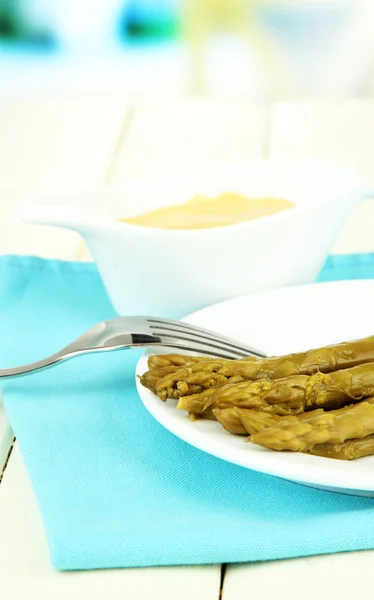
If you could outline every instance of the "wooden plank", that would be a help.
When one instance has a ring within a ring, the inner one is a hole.
[[[169,104],[165,103],[156,105],[139,107],[136,111],[120,149],[113,170],[111,180],[115,182],[122,182],[129,178],[141,178],[163,176],[167,177],[181,171],[202,168],[213,169],[221,166],[262,156],[267,138],[268,108],[260,104],[244,102],[210,102],[196,99]]]
[[[275,106],[269,138],[269,154],[273,157],[311,157],[338,161],[356,170],[374,184],[374,149],[370,141],[374,133],[374,102],[343,101],[331,103],[309,102],[298,102],[282,103]],[[350,598],[358,580],[364,585],[374,563],[374,552],[365,552],[283,561],[233,566],[227,568],[224,581],[223,600],[244,600],[249,599],[264,600],[276,596],[278,600],[295,600],[302,595],[303,599],[338,597],[342,600]],[[370,200],[364,202],[355,210],[338,238],[333,252],[374,252],[374,239],[372,225],[374,221],[374,202]]]
[[[126,106],[122,99],[114,100],[103,97],[95,99],[83,98],[51,98],[46,101],[18,102],[0,101],[0,161],[2,166],[0,174],[0,254],[32,254],[49,258],[76,259],[82,246],[81,238],[73,233],[48,227],[40,227],[20,223],[17,217],[17,211],[23,202],[34,196],[95,185],[105,179],[110,169],[112,157],[127,115]],[[3,408],[0,407],[0,473],[3,467],[13,436]],[[91,139],[95,131],[95,140]]]
[[[131,179],[164,176],[181,171],[197,168],[218,168],[222,165],[243,161],[250,158],[258,158],[262,156],[267,138],[268,109],[262,105],[239,102],[229,103],[213,103],[197,100],[149,107],[144,106],[134,110],[133,117],[123,137],[109,178],[110,182],[122,184]],[[208,593],[213,593],[218,597],[220,574],[220,567],[204,568],[204,574],[210,568],[212,579],[209,588],[199,586],[202,573],[200,569],[193,570],[193,584],[199,592],[190,592],[204,599]],[[187,570],[168,570],[170,581],[174,581],[174,572],[181,582]],[[167,597],[174,598],[175,588],[171,587]],[[154,571],[146,571],[148,578],[153,577]],[[183,584],[179,584],[179,589],[183,589]],[[143,597],[139,591],[137,598]],[[158,598],[157,588],[155,594]]]
[[[101,598],[110,591],[112,598],[134,597],[141,599],[151,596],[165,600],[174,599],[177,595],[183,600],[193,597],[197,600],[215,600],[219,597],[220,577],[220,566],[103,571],[62,574],[54,572],[50,566],[47,545],[39,512],[17,444],[13,451],[0,488],[0,570],[1,590],[16,600],[33,597],[43,600],[51,598],[62,599],[70,596],[72,600],[87,596],[93,600]],[[55,142],[55,159],[50,158],[48,165],[54,176],[46,176],[46,187],[64,189],[111,179],[113,167],[113,151],[126,131],[126,119],[119,119],[116,126],[107,109],[87,117],[83,116],[82,138],[74,139],[76,128],[70,125],[70,134],[65,134],[67,128],[56,127],[60,143]],[[49,255],[54,247],[58,258],[65,249],[68,257],[84,258],[83,250],[67,232],[61,232],[61,240],[54,245],[54,237],[39,237],[34,227],[38,253]],[[20,228],[14,224],[13,232],[17,231],[12,248],[20,252]],[[24,167],[34,190],[38,188],[38,182],[31,169]],[[80,118],[81,112],[72,104],[73,118],[77,127],[81,124]],[[86,161],[83,174],[74,169],[83,154]],[[102,147],[100,153],[89,151],[92,143]],[[29,251],[32,240],[28,239],[21,251]],[[73,148],[74,158],[69,155],[68,148]],[[53,104],[50,108],[53,115],[57,110]],[[98,134],[101,130],[105,135],[103,141]],[[14,162],[9,161],[8,167],[14,169]],[[45,140],[49,140],[48,132],[44,132]],[[26,123],[30,120],[22,117],[21,122]],[[60,170],[56,166],[56,161],[62,165]],[[55,236],[56,231],[51,229],[51,236]],[[70,178],[65,174],[70,168]],[[107,126],[113,135],[108,135]],[[32,144],[27,142],[30,149]]]
[[[222,600],[268,600],[275,597],[279,600],[309,600],[335,598],[342,600],[351,600],[357,592],[357,581],[363,586],[370,585],[372,570],[374,566],[374,551],[357,552],[290,560],[275,561],[267,563],[255,563],[248,565],[233,565],[227,570],[224,582]]]
[[[272,123],[269,139],[268,155],[272,157],[279,157],[283,158],[292,157],[312,157],[336,161],[356,170],[374,184],[374,148],[371,142],[374,134],[374,100],[343,100],[338,102],[334,101],[318,101],[282,102],[275,105],[272,116]]]
[[[38,508],[19,449],[17,446],[11,456],[11,467],[6,470],[0,493],[0,577],[2,594],[7,598],[7,594],[14,600],[36,599],[43,600],[72,598],[73,599],[89,598],[93,600],[102,600],[109,592],[112,600],[127,598],[145,599],[150,597],[164,600],[178,598],[182,600],[217,600],[219,595],[220,566],[114,570],[89,572],[63,573],[56,573],[50,565],[48,549]]]
[[[113,152],[122,128],[127,110],[123,97],[87,96],[61,96],[57,97],[49,97],[45,100],[37,101],[0,102],[0,160],[2,167],[0,184],[2,188],[16,189],[24,192],[28,195],[43,194],[81,188],[102,182],[109,167]]]
[[[337,162],[357,171],[372,188],[374,198],[374,147],[371,141],[374,135],[374,102],[370,100],[345,100],[337,102],[308,101],[302,102],[286,102],[277,104],[273,112],[268,151],[271,157],[290,158],[310,157]],[[372,226],[374,215],[374,201],[367,200],[356,207],[342,231],[332,251],[337,253],[370,252],[374,250]]]
[[[122,98],[98,97],[61,97],[40,101],[0,101],[0,162],[1,166],[0,181],[0,252],[22,254],[26,253],[66,259],[71,258],[73,244],[76,249],[81,242],[76,234],[52,228],[31,226],[19,223],[17,213],[24,202],[41,196],[89,187],[102,183],[110,169],[110,162],[127,115],[125,104]]]
[[[13,440],[13,434],[4,409],[0,392],[0,481],[1,483],[2,476],[9,453]]]
[[[102,97],[96,99],[59,97],[40,102],[0,101],[0,195],[0,254],[32,254],[50,258],[75,259],[82,245],[80,238],[75,233],[47,227],[39,227],[21,223],[18,219],[17,212],[22,203],[36,195],[90,186],[103,181],[110,169],[110,162],[126,117],[126,108],[122,99],[114,100]],[[0,472],[13,437],[4,412],[0,407]]]

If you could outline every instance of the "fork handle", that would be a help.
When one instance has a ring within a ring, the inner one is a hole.
[[[65,361],[76,357],[77,356],[91,353],[112,351],[124,349],[128,349],[134,346],[136,346],[125,339],[123,339],[121,345],[116,346],[85,346],[81,344],[81,338],[77,338],[79,339],[66,346],[61,350],[43,359],[17,367],[0,369],[0,380],[4,378],[19,377],[37,371],[45,370]]]
[[[2,379],[22,376],[37,371],[45,370],[65,361],[73,358],[77,356],[97,352],[113,351],[124,349],[148,347],[154,346],[174,348],[181,350],[194,351],[200,353],[208,353],[214,356],[229,358],[233,359],[243,357],[234,351],[230,357],[228,350],[223,353],[208,347],[204,343],[200,343],[195,341],[193,345],[190,343],[186,344],[182,341],[177,341],[173,339],[168,339],[166,343],[161,343],[160,339],[153,339],[148,336],[140,336],[136,339],[134,335],[127,336],[122,338],[118,346],[113,345],[105,346],[81,346],[79,339],[57,352],[44,359],[17,367],[0,369],[0,380]]]
[[[0,379],[5,378],[17,377],[37,371],[45,370],[65,361],[69,360],[77,356],[97,352],[101,352],[111,350],[112,352],[115,348],[90,347],[92,348],[83,348],[68,352],[64,349],[44,359],[17,367],[0,369]],[[130,346],[121,346],[123,347],[117,349],[123,349],[130,348]]]
[[[25,375],[35,371],[45,370],[59,363],[74,357],[77,354],[65,354],[61,351],[52,355],[47,358],[24,365],[17,367],[10,368],[0,369],[0,379],[4,378],[8,378]]]

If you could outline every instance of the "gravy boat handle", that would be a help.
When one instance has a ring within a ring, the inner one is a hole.
[[[24,207],[18,211],[18,216],[21,221],[33,224],[55,226],[72,230],[77,232],[83,234],[91,229],[96,229],[103,226],[104,220],[86,213],[78,208],[61,204],[34,204]]]

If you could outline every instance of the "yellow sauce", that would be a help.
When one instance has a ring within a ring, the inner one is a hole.
[[[211,198],[199,195],[183,204],[171,206],[152,211],[136,217],[121,219],[122,222],[153,228],[168,229],[180,229],[184,230],[220,227],[255,219],[291,208],[294,204],[284,199],[268,198],[250,199],[235,193],[225,193],[216,198]]]

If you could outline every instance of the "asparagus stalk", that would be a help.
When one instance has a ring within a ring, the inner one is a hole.
[[[246,435],[247,431],[242,422],[240,418],[236,413],[236,408],[226,408],[222,409],[218,408],[213,408],[213,413],[216,419],[229,433],[241,435]]]
[[[314,417],[321,415],[324,413],[323,409],[318,409],[312,412],[302,413],[296,416],[282,416],[257,410],[238,408],[234,408],[235,413],[240,420],[249,435],[253,435],[267,428],[272,427],[278,424],[295,424],[301,421],[311,418],[311,414]],[[224,410],[231,410],[229,409],[221,409]]]
[[[201,372],[197,374],[190,374],[190,368],[186,367],[175,372],[168,374],[158,381],[156,388],[156,392],[160,399],[164,401],[168,398],[180,398],[187,395],[196,394],[213,387],[218,387],[228,382],[226,377],[214,371],[209,370]]]
[[[145,387],[152,391],[155,394],[157,390],[157,385],[160,379],[164,377],[165,375],[173,373],[177,371],[178,367],[170,365],[168,366],[161,366],[157,368],[154,368],[145,372],[140,378],[140,383]]]
[[[373,434],[361,439],[352,439],[341,443],[333,444],[329,443],[317,445],[306,451],[307,453],[318,456],[335,459],[344,460],[353,460],[362,457],[372,455],[374,454],[374,434]]]
[[[172,378],[166,376],[159,382],[158,389],[160,397],[171,393],[172,397],[178,397],[182,394],[178,391],[178,382],[183,381],[189,386],[189,376],[195,375],[194,382],[198,381],[200,373],[213,372],[223,375],[227,379],[226,384],[231,377],[240,377],[246,381],[252,381],[260,379],[279,379],[296,375],[311,375],[318,372],[323,373],[329,373],[367,363],[374,363],[374,336],[362,339],[311,350],[306,352],[262,359],[256,359],[252,357],[238,360],[210,359],[206,357],[202,360],[195,361],[191,364],[184,363],[184,367],[175,373]]]
[[[182,367],[186,365],[190,365],[199,362],[203,362],[207,360],[211,361],[211,357],[199,356],[188,356],[177,354],[161,354],[157,355],[153,355],[149,356],[148,361],[148,369],[151,370],[169,366]]]
[[[256,410],[279,415],[291,415],[298,414],[304,411],[304,401],[300,399],[299,394],[294,398],[292,396],[291,378],[287,378],[288,380],[287,395],[284,401],[279,398],[277,402],[269,402],[267,396],[275,382],[264,380],[253,382],[246,381],[235,384],[228,384],[214,390],[214,394],[210,395],[208,402],[209,404],[219,408],[236,407]],[[307,380],[307,376],[297,376],[303,379]]]
[[[289,419],[285,422],[280,422],[251,436],[251,442],[267,448],[278,450],[287,450],[305,452],[320,444],[339,444],[351,439],[359,439],[364,438],[374,433],[374,398],[369,398],[355,405],[331,411],[315,416],[311,413],[311,417],[300,419],[296,417],[291,423]]]
[[[182,396],[179,400],[176,407],[178,409],[184,410],[191,414],[201,415],[212,406],[209,403],[210,398],[216,389],[212,388],[204,391],[202,393],[194,394],[186,396]]]
[[[234,385],[227,385],[217,389],[216,394],[211,397],[210,402],[221,408],[232,406],[269,411],[269,408],[273,405],[275,413],[282,415],[289,414],[294,414],[319,407],[330,409],[339,408],[351,400],[357,400],[374,395],[374,365],[369,363],[328,374],[318,373],[311,376],[299,375],[272,381],[268,380],[262,380],[254,382],[244,382]]]

